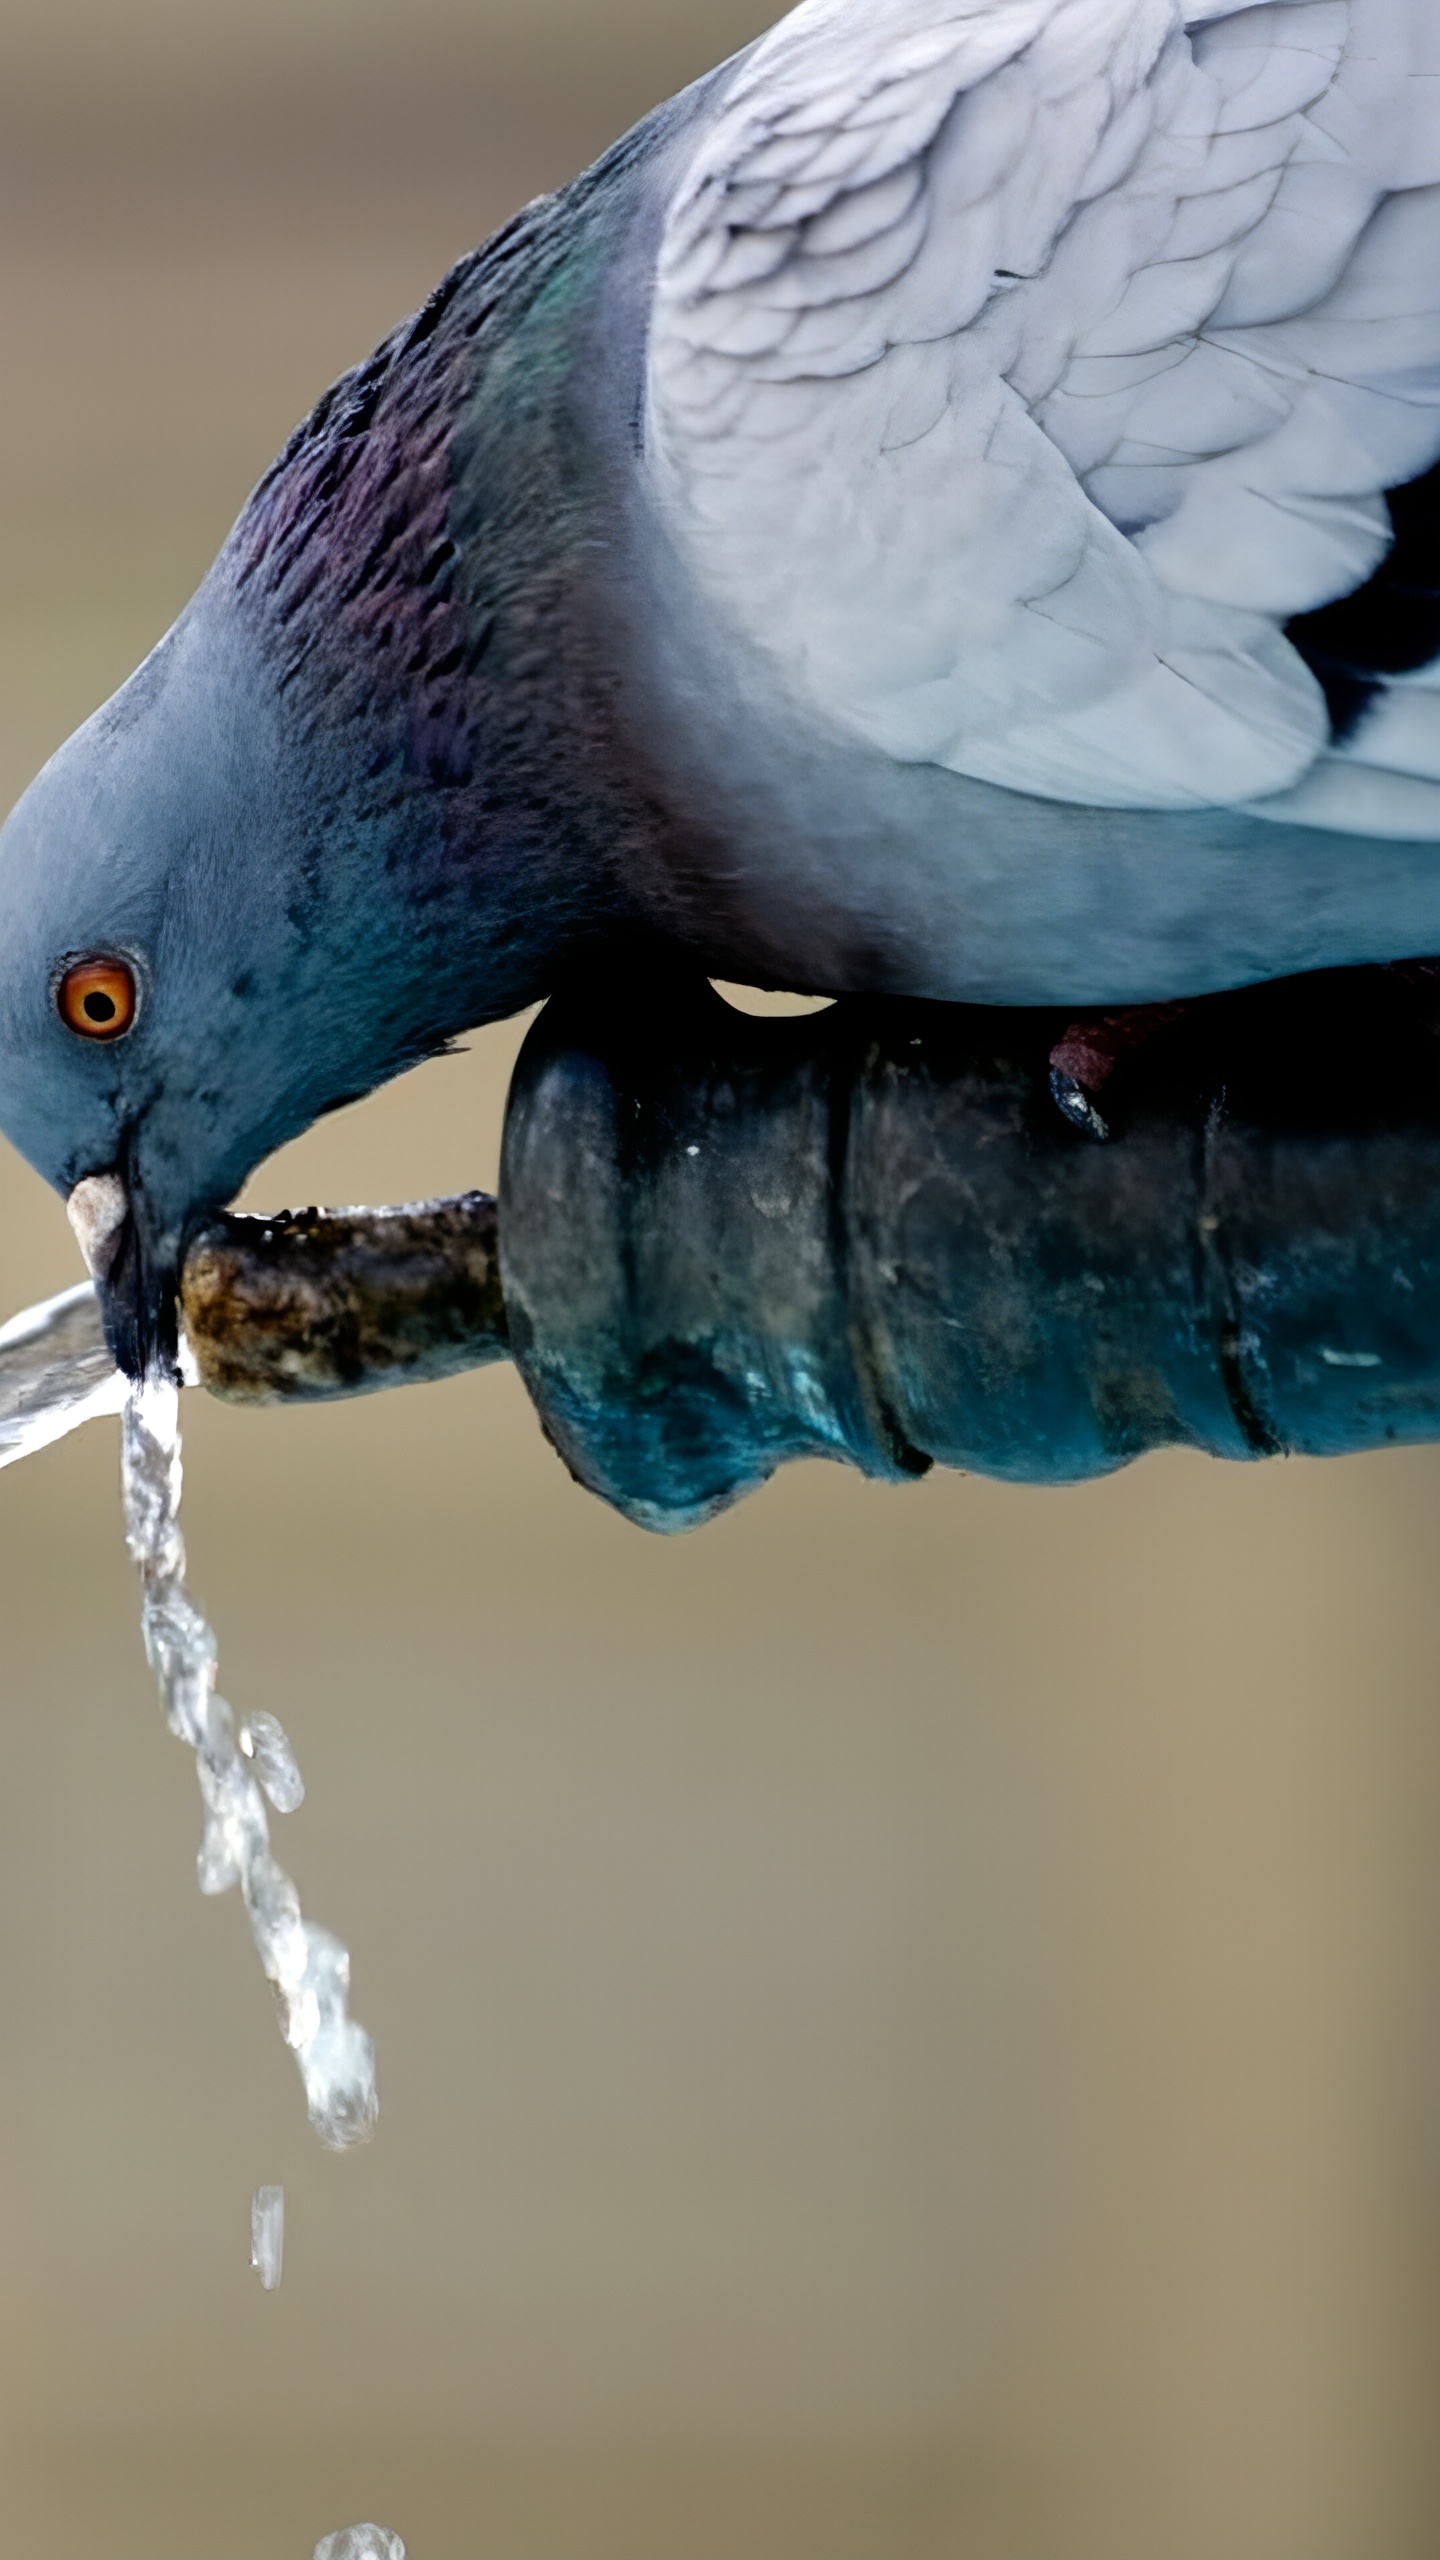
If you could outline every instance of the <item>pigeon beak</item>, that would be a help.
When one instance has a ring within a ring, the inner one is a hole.
[[[83,1177],[68,1197],[67,1214],[96,1287],[110,1351],[122,1373],[136,1383],[151,1375],[174,1375],[177,1362],[177,1271],[148,1252],[126,1185],[117,1171]]]

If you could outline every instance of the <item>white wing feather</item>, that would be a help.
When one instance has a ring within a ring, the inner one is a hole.
[[[1270,800],[1274,814],[1351,827],[1370,805],[1380,832],[1440,832],[1440,696],[1422,686],[1383,705],[1345,756],[1329,756],[1325,701],[1282,625],[1364,582],[1392,540],[1383,494],[1440,457],[1440,9],[1433,0],[1210,0],[934,0],[807,0],[740,64],[670,206],[658,270],[649,357],[647,455],[657,499],[709,597],[826,718],[887,752],[1066,801],[1165,808]]]

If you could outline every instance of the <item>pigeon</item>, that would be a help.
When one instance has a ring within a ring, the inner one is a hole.
[[[476,1027],[588,973],[676,969],[801,990],[1124,1012],[1284,974],[1440,952],[1440,8],[1414,0],[811,0],[457,264],[415,316],[324,395],[256,489],[197,595],[140,669],[39,774],[0,834],[0,1126],[69,1202],[128,1375],[174,1358],[175,1275],[187,1235],[282,1140]]]

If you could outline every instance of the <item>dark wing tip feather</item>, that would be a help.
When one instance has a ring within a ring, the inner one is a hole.
[[[1352,594],[1289,621],[1286,633],[1319,681],[1326,695],[1335,742],[1350,736],[1388,678],[1414,673],[1440,659],[1440,467],[1440,463],[1412,482],[1386,493],[1395,537],[1390,553],[1372,577]]]

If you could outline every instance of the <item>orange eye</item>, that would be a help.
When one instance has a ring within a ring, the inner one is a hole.
[[[137,987],[133,969],[121,958],[101,955],[77,961],[66,970],[57,987],[57,1006],[66,1025],[82,1037],[104,1041],[117,1039],[131,1027],[137,1010]]]

